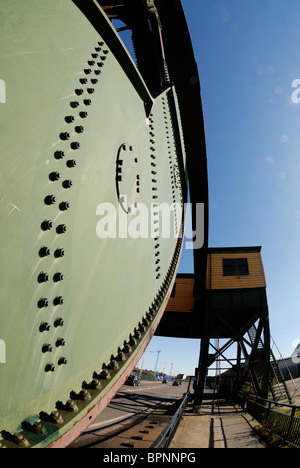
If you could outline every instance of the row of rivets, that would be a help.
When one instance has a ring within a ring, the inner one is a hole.
[[[156,158],[155,151],[155,146],[150,146],[150,153],[151,151],[150,157],[152,161],[151,163],[152,187],[152,192],[158,192],[157,182],[158,184],[157,178],[152,176],[157,176],[156,163],[154,162]],[[155,143],[154,137],[155,137],[153,117],[153,114],[150,114],[149,119],[149,129],[152,130],[148,133],[151,138],[149,140],[150,145],[154,145]],[[155,265],[156,279],[159,279],[161,276],[160,271],[161,267],[157,265],[160,263],[160,260],[156,258]],[[154,224],[159,224],[159,212],[154,212]],[[157,227],[153,229],[157,237],[155,238],[156,242],[159,238],[158,236],[159,228]],[[158,196],[154,193],[152,193],[152,200],[157,200]],[[155,257],[158,257],[160,254],[159,250],[155,252]],[[160,244],[156,244],[154,249],[158,249],[160,246]],[[159,205],[157,204],[153,204],[153,208]]]
[[[92,103],[91,99],[84,98],[85,94],[90,95],[94,94],[95,88],[88,86],[90,81],[86,78],[79,78],[80,85],[87,85],[86,91],[81,88],[76,88],[74,92],[76,96],[83,96],[82,104],[89,107]],[[72,134],[68,131],[64,131],[60,133],[59,137],[62,142],[69,142]],[[67,154],[64,150],[59,150],[54,153],[55,160],[63,160]],[[64,224],[59,224],[56,228],[56,234],[65,234],[67,231],[67,226]],[[59,172],[54,171],[49,175],[49,179],[53,182],[57,182],[61,177]],[[52,194],[45,198],[45,205],[52,205],[56,203],[56,199]],[[59,204],[59,210],[63,212],[70,209],[70,203],[65,201]],[[73,184],[72,180],[67,179],[62,182],[62,186],[65,190],[72,188]],[[70,141],[70,149],[76,151],[80,149],[80,141]],[[53,225],[52,221],[44,221],[42,224],[42,230],[48,230],[52,229]],[[64,280],[64,275],[58,272],[54,274],[53,281],[58,283]],[[67,115],[64,120],[69,126],[76,121],[74,115]],[[84,133],[84,129],[83,125],[75,125],[74,130],[75,134],[80,135]],[[57,249],[54,253],[54,258],[60,258],[64,256],[64,249]],[[65,165],[70,169],[76,167],[76,161],[70,158]],[[54,327],[60,327],[64,325],[64,320],[60,317],[54,321]],[[88,115],[87,110],[81,110],[78,115],[81,120],[87,119]],[[63,298],[60,296],[54,299],[53,304],[56,306],[63,304]],[[49,331],[50,327],[48,323],[42,323],[39,331]],[[71,101],[70,104],[71,109],[76,109],[80,107],[79,101]],[[55,372],[55,366],[50,363],[45,368],[46,372]],[[56,342],[56,347],[65,346],[65,339],[59,338]],[[44,282],[49,279],[48,275],[42,272],[39,280]],[[59,358],[58,365],[68,364],[66,358]],[[50,249],[42,249],[42,254],[50,255]],[[96,64],[93,60],[88,60],[87,64],[91,67]],[[90,75],[92,70],[88,69],[84,69],[84,75]],[[90,79],[92,85],[96,85],[99,79]],[[47,304],[46,299],[43,304],[40,301],[40,305],[45,307]],[[100,69],[104,64],[99,62],[97,65]],[[99,55],[92,52],[92,57],[95,58]],[[96,75],[100,74],[100,70],[95,70]],[[52,349],[51,345],[47,344],[47,349]],[[44,353],[46,348],[44,347]]]
[[[89,60],[87,65],[98,67],[94,71],[95,75],[100,75],[103,64],[109,51],[107,50],[102,50],[104,43],[100,41],[94,51],[103,53],[100,55],[92,52],[92,58],[100,60],[96,62]],[[85,94],[90,97],[96,90],[92,87],[98,83],[98,79],[92,77],[90,81],[93,86],[88,86],[86,92],[82,92],[81,88],[76,88],[74,95],[83,97],[83,106],[90,106],[93,102],[89,99],[85,98]],[[31,445],[21,431],[13,435],[7,433],[10,441],[21,447],[26,447]],[[41,417],[45,416],[47,421],[57,425],[61,425],[65,422],[62,415],[57,409],[48,416],[41,411]],[[45,436],[47,435],[47,430],[40,420],[31,425],[27,422],[23,424],[26,428],[30,426],[30,432]],[[63,409],[69,412],[77,412],[78,408],[74,400],[69,399],[63,407]],[[41,224],[41,230],[44,232],[50,231],[54,226],[53,220],[44,220]],[[48,258],[51,254],[51,250],[46,246],[42,246],[39,251],[39,258]],[[83,389],[77,396],[81,401],[87,401],[92,397],[87,390]],[[48,175],[50,182],[58,182],[61,178],[61,174],[55,170]],[[37,303],[39,309],[44,309],[49,307],[50,301],[46,298],[41,298]],[[48,195],[44,200],[44,205],[51,206],[56,203],[56,197],[53,195]],[[49,274],[42,271],[38,276],[38,282],[42,284],[49,281]],[[68,142],[71,138],[70,132],[61,132],[59,138],[63,143]],[[54,153],[54,159],[57,161],[63,160],[67,153],[61,150]],[[67,226],[62,223],[55,227],[57,234],[63,234],[67,232]],[[51,327],[48,322],[42,322],[40,326],[40,332],[49,331]],[[53,347],[50,343],[45,343],[42,348],[42,353],[52,352]],[[54,255],[56,259],[64,257],[64,249],[60,248],[55,250]],[[70,208],[69,202],[61,202],[58,209],[63,212]],[[57,296],[53,301],[53,306],[58,306],[64,303],[62,296]],[[92,389],[99,389],[101,386],[99,382],[94,379],[88,386]],[[77,125],[74,129],[76,135],[80,135],[85,131],[83,125]],[[45,365],[45,372],[55,372],[55,367],[52,362]],[[61,316],[53,321],[56,328],[63,326],[64,322]],[[66,168],[72,168],[77,167],[74,159],[66,160]],[[57,348],[65,346],[65,342],[64,338],[57,338],[55,344]],[[65,123],[70,124],[76,121],[74,115],[67,115],[65,118]],[[80,149],[80,142],[70,142],[70,148],[75,151]],[[62,182],[63,188],[68,189],[72,187],[72,181],[68,179]],[[88,117],[87,108],[79,112],[79,119],[85,119]],[[58,360],[58,366],[67,365],[67,359],[61,356]],[[81,105],[77,100],[70,102],[71,109],[76,109]],[[62,273],[56,273],[53,278],[54,281],[62,281],[63,277]],[[83,75],[91,75],[93,71],[89,68],[84,68]],[[80,78],[80,85],[89,84],[88,78]],[[6,448],[5,440],[0,440],[0,448]],[[103,371],[103,378],[109,378],[109,371]]]
[[[174,215],[175,227],[176,232],[178,232],[177,206],[176,201],[176,189],[180,189],[180,185],[179,187],[177,186],[174,174],[174,170],[177,170],[179,172],[178,163],[173,165],[171,149],[170,135],[167,116],[166,113],[164,116],[166,132],[166,137],[168,153],[169,157],[170,170],[171,182],[171,186],[173,203],[175,206],[175,211]],[[164,97],[163,100],[163,106],[164,112],[166,109],[166,105],[164,102]],[[183,203],[182,196],[181,192],[180,194],[180,200],[181,204]]]

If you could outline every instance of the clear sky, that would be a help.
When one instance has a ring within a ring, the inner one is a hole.
[[[265,270],[272,336],[284,357],[290,356],[295,346],[294,341],[300,340],[300,168],[300,105],[297,101],[297,88],[292,87],[294,80],[300,80],[300,1],[294,0],[182,0],[191,34],[200,77],[206,135],[209,179],[210,218],[209,225],[209,246],[262,246],[262,257]],[[145,367],[154,367],[158,349],[161,350],[160,361],[167,370],[173,362],[173,373],[182,372],[193,373],[199,357],[199,340],[178,340],[154,337],[145,355]],[[190,251],[184,251],[179,272],[193,272],[193,264]]]

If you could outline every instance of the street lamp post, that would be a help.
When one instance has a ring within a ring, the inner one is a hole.
[[[156,379],[157,367],[158,367],[159,355],[161,351],[162,350],[157,350],[157,356],[154,372],[154,376]]]

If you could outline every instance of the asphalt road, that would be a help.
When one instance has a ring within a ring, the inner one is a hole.
[[[75,448],[82,443],[82,439],[91,433],[101,435],[103,435],[126,424],[139,415],[150,412],[158,408],[173,404],[176,400],[181,399],[187,388],[188,384],[184,383],[178,386],[172,386],[172,383],[164,384],[158,381],[154,382],[142,381],[139,387],[135,387],[124,385],[119,391],[110,403],[78,439],[73,442],[70,448]]]

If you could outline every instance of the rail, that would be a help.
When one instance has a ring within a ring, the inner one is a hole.
[[[300,406],[275,402],[271,400],[266,400],[258,397],[250,396],[246,396],[243,394],[238,394],[237,403],[255,419],[264,426],[267,430],[281,439],[286,443],[296,448],[300,448],[300,417],[296,415],[297,411],[300,412]],[[280,407],[289,412],[280,411],[279,408]]]
[[[186,393],[183,398],[182,402],[174,415],[171,420],[158,437],[153,443],[150,448],[168,448],[172,440],[181,420],[188,402],[190,393]]]

